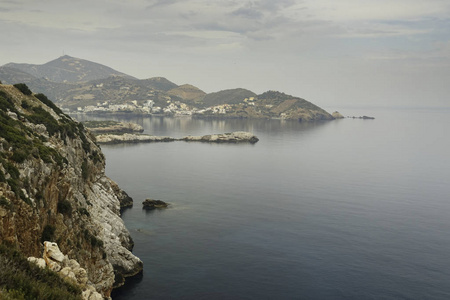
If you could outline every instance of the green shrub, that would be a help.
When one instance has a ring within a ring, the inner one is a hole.
[[[82,207],[78,209],[78,210],[81,215],[85,215],[89,217],[90,215],[86,208]]]
[[[3,91],[0,91],[0,109],[4,111],[5,113],[9,108],[9,110],[17,113],[17,111],[14,105],[14,103],[10,96]]]
[[[15,87],[25,95],[31,95],[32,93],[31,91],[25,83],[20,83],[12,85]]]
[[[6,164],[4,166],[5,169],[8,174],[10,174],[11,178],[16,180],[18,179],[20,174],[18,169],[14,166],[15,165],[9,162],[6,162]]]
[[[85,240],[89,242],[90,243],[92,247],[103,247],[104,245],[103,241],[95,237],[95,236],[90,233],[88,229],[85,229],[84,232],[84,236]]]
[[[35,124],[44,124],[46,127],[49,134],[49,135],[53,135],[58,132],[59,132],[60,127],[57,121],[53,117],[50,113],[43,109],[42,107],[38,106],[39,107],[34,107],[32,108],[33,114],[27,117],[29,121]]]
[[[63,113],[59,107],[58,107],[50,100],[44,94],[40,93],[38,94],[33,95],[49,107],[53,109],[58,115],[63,114]]]
[[[12,156],[11,157],[12,160],[18,163],[23,163],[25,160],[29,155],[28,149],[24,148],[20,149],[15,149]]]
[[[89,175],[88,166],[87,162],[85,161],[83,161],[81,166],[82,174],[82,178],[85,180],[87,180]]]
[[[55,229],[57,229],[52,225],[46,225],[43,230],[41,237],[41,241],[42,243],[45,241],[52,241],[54,238]]]
[[[7,199],[3,196],[1,196],[0,199],[0,206],[2,206],[7,209],[13,208],[12,207],[12,203]]]
[[[66,281],[54,272],[47,269],[41,269],[36,264],[28,262],[24,255],[11,246],[3,244],[0,247],[0,291],[0,299],[47,299],[52,300],[63,299],[68,300],[77,299],[81,299],[81,289],[77,286]]]
[[[72,207],[70,202],[66,200],[60,200],[59,202],[58,200],[57,208],[58,212],[63,214],[66,215],[71,215],[72,211]]]
[[[6,182],[6,178],[2,170],[0,170],[0,182]]]
[[[26,101],[22,101],[21,104],[22,108],[27,109],[31,108],[30,107],[30,106]]]

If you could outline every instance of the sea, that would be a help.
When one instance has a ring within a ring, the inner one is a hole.
[[[82,119],[111,119],[134,122],[144,126],[144,134],[178,137],[237,131],[250,131],[260,139],[257,144],[214,144],[182,141],[161,143],[102,145],[106,160],[106,174],[120,185],[134,200],[134,206],[122,212],[122,217],[135,243],[134,252],[144,263],[144,272],[128,281],[124,287],[114,291],[112,299],[426,299],[450,299],[450,108],[364,108],[348,107],[339,110],[345,116],[373,116],[373,120],[355,118],[309,123],[281,120],[209,120],[187,118],[78,116]],[[170,203],[170,208],[150,211],[143,210],[142,203],[146,198],[157,199]]]

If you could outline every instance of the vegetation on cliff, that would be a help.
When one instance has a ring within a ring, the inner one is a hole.
[[[126,196],[104,173],[105,162],[104,157],[93,136],[85,130],[83,125],[73,120],[59,109],[45,96],[41,94],[33,95],[26,85],[0,85],[0,241],[10,243],[26,256],[39,257],[42,251],[42,242],[46,240],[57,242],[63,251],[78,261],[89,272],[89,279],[103,296],[109,296],[113,286],[122,284],[124,277],[133,275],[142,270],[142,262],[131,253],[133,242],[120,217],[120,199]]]
[[[29,262],[24,255],[12,246],[4,244],[0,244],[0,299],[21,299],[32,300],[37,299],[46,300],[55,299],[53,300],[65,299],[70,300],[81,299],[81,289],[77,286],[65,280],[49,269],[43,269],[39,267],[34,263]]]

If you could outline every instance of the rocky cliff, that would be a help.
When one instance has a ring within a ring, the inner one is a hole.
[[[142,261],[131,253],[133,243],[129,233],[120,217],[120,200],[129,201],[128,196],[110,179],[105,175],[105,159],[93,136],[84,130],[83,125],[76,122],[62,112],[42,94],[33,95],[25,85],[0,85],[0,241],[15,245],[25,256],[41,257],[44,241],[57,242],[62,251],[79,262],[89,275],[88,281],[104,296],[108,298],[113,287],[122,285],[125,277],[134,275],[142,270]]]

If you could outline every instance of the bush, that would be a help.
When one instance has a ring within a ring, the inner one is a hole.
[[[82,207],[78,209],[78,210],[81,215],[85,215],[89,217],[90,215],[86,208]]]
[[[69,201],[65,200],[60,200],[57,205],[57,209],[59,213],[61,213],[65,215],[71,215],[72,211],[72,207]]]
[[[13,100],[10,97],[10,96],[3,91],[0,91],[0,109],[1,109],[6,112],[8,109],[12,111],[17,113],[17,111],[15,108]]]
[[[44,94],[40,93],[38,94],[33,95],[49,107],[53,109],[58,115],[62,114],[62,112],[60,108],[58,107],[50,100]]]
[[[53,135],[58,132],[59,132],[60,128],[59,124],[58,124],[57,120],[54,119],[52,115],[41,107],[33,107],[32,109],[34,113],[32,115],[28,116],[29,121],[35,124],[44,124],[46,127],[49,134],[49,135]]]
[[[46,225],[43,230],[41,237],[41,241],[42,243],[45,241],[51,241],[54,239],[55,227],[52,225]]]
[[[41,269],[36,264],[28,262],[24,255],[11,246],[3,244],[0,247],[0,299],[63,299],[67,300],[76,299],[81,299],[81,292],[80,288],[67,282],[56,273],[47,269]]]
[[[6,182],[6,179],[5,175],[1,169],[0,171],[0,182]]]
[[[1,196],[0,199],[0,206],[2,206],[6,208],[7,209],[13,208],[12,207],[12,203],[7,199],[3,196]]]
[[[31,91],[25,83],[20,83],[12,85],[15,87],[25,95],[31,95],[32,93]]]
[[[28,156],[29,154],[28,149],[15,149],[12,156],[11,157],[12,160],[18,163],[23,163]]]
[[[31,108],[30,107],[30,106],[26,101],[22,101],[21,104],[22,108],[27,109]]]
[[[82,178],[86,181],[88,179],[89,175],[88,165],[86,161],[83,161],[81,167],[82,174]]]

